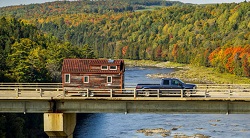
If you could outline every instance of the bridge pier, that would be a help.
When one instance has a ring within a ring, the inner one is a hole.
[[[44,132],[51,138],[73,138],[73,134],[76,123],[76,113],[44,113]]]

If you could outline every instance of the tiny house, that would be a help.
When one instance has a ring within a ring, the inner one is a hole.
[[[71,88],[69,89],[79,88],[104,89],[120,89],[124,88],[124,76],[125,68],[124,61],[122,60],[99,59],[98,59],[64,59],[62,69],[62,84],[64,88]]]

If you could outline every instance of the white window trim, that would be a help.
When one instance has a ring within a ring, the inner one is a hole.
[[[102,67],[104,67],[104,65],[100,67],[102,68],[100,69],[103,70],[108,70],[108,67],[108,66],[105,65],[107,68],[107,69],[103,69]]]
[[[113,66],[115,67],[115,69],[111,69],[111,66],[109,66],[109,69],[112,70],[117,70],[117,66]]]
[[[107,83],[110,83],[108,84],[112,83],[112,76],[107,76]],[[111,82],[108,82],[108,78],[110,77],[111,78]]]
[[[83,83],[89,83],[89,76],[84,76],[83,79]],[[87,82],[85,82],[85,77],[87,77]]]
[[[69,74],[65,74],[65,76],[63,77],[65,77],[64,81],[65,83],[70,83],[71,78],[70,80],[70,74]],[[67,77],[67,75],[69,76],[69,81],[68,82],[66,81]]]

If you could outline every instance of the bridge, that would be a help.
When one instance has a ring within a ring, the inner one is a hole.
[[[237,85],[229,84],[225,85],[221,84],[199,84],[196,90],[189,91],[191,90],[173,89],[152,89],[142,90],[129,87],[122,89],[85,89],[81,88],[73,89],[62,88],[61,83],[0,83],[0,113],[44,113],[44,131],[51,137],[71,137],[76,123],[76,113],[138,113],[175,113],[220,114],[250,114],[250,84],[243,85]]]

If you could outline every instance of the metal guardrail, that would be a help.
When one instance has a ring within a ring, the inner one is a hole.
[[[250,89],[197,89],[193,90],[187,89],[140,89],[105,89],[101,90],[91,89],[78,89],[73,90],[65,90],[65,96],[73,96],[94,97],[135,97],[133,98],[140,97],[155,97],[159,98],[164,97],[172,97],[187,98],[189,97],[206,98],[250,98]]]
[[[198,89],[218,89],[216,88],[221,89],[250,89],[250,84],[196,84]],[[135,88],[137,84],[135,83],[125,83],[125,88]]]
[[[202,89],[250,89],[250,84],[197,84],[197,88]]]
[[[129,98],[127,97],[134,98],[139,98],[137,97],[145,98],[145,100],[148,100],[147,97],[153,98],[155,100],[168,97],[168,98],[172,97],[179,98],[217,98],[221,99],[226,98],[250,98],[250,89],[191,89],[193,90],[187,89],[143,89],[136,89],[132,88],[120,89],[75,89],[53,88],[45,88],[39,87],[41,88],[33,87],[0,87],[0,99],[11,98],[18,98],[20,97],[25,98],[29,98],[38,99],[42,97],[53,98],[57,98],[74,97],[91,98],[95,98],[99,97],[108,99],[109,98]]]
[[[0,97],[32,97],[38,97],[36,98],[43,97],[57,97],[61,95],[63,91],[63,88],[53,88],[37,87],[0,87]]]
[[[250,84],[196,84],[198,89],[250,89]],[[62,83],[2,83],[4,82],[0,83],[0,87],[45,87],[60,88],[62,87]],[[125,83],[125,88],[135,88],[137,84],[135,83]]]
[[[250,98],[250,84],[197,84],[197,89],[193,90],[187,89],[188,90],[182,89],[135,89],[135,87],[128,87],[124,89],[83,89],[79,88],[75,89],[62,88],[62,83],[0,83],[0,97],[1,99],[13,97],[13,98],[20,97],[29,97],[27,98],[34,97],[32,98],[46,97],[50,98],[57,97],[83,97],[87,98],[94,97],[107,97],[105,98],[122,97],[120,98],[127,97],[133,98],[142,97],[147,97],[158,98],[166,97],[189,98],[189,97],[204,98]]]
[[[31,88],[35,87],[44,88],[49,88],[47,87],[52,88],[62,88],[62,83],[0,83],[0,87],[16,87],[14,88],[19,87],[31,87]]]

